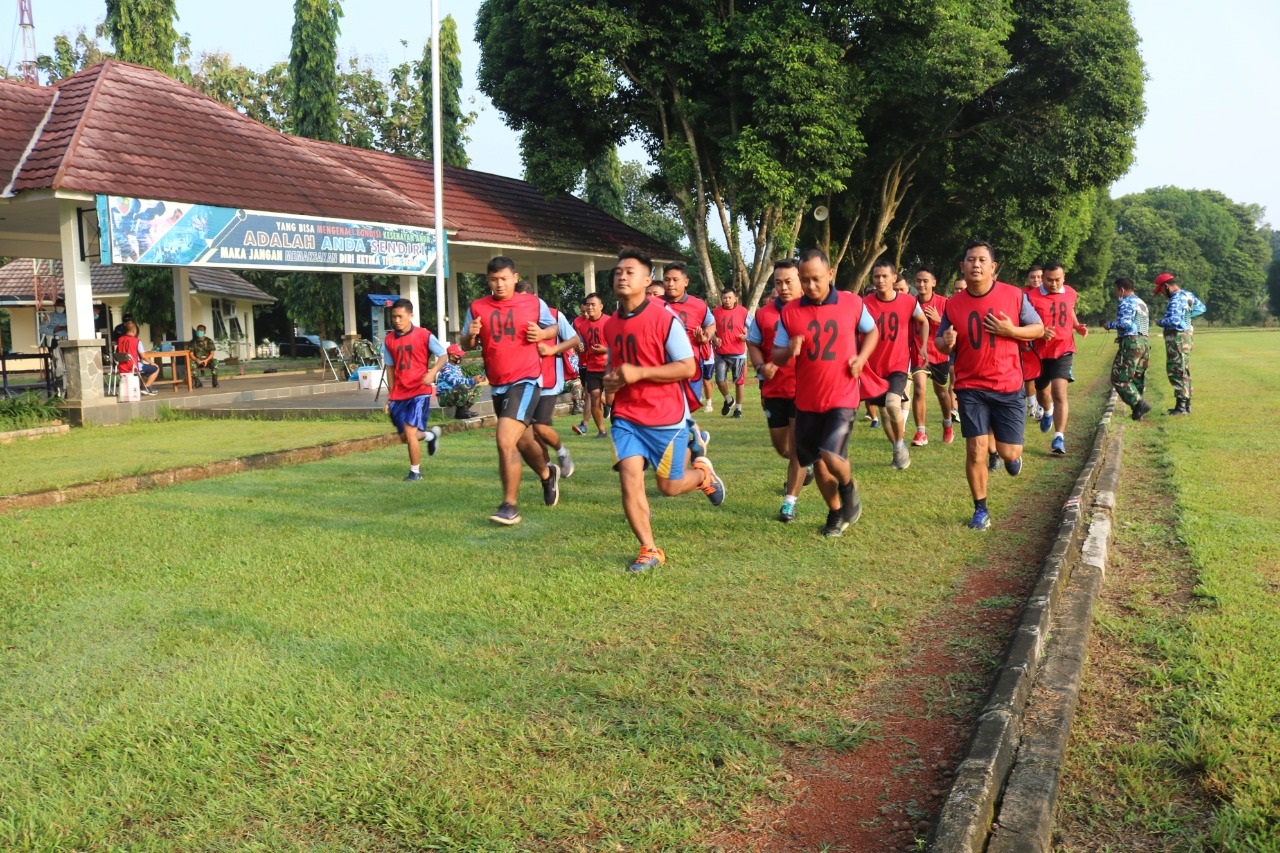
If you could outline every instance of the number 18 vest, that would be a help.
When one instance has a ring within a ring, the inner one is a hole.
[[[860,390],[858,384],[849,374],[848,364],[858,353],[857,327],[862,315],[864,304],[861,297],[850,292],[833,289],[826,301],[814,304],[806,297],[787,303],[782,307],[779,321],[789,337],[804,336],[806,345],[795,359],[796,409],[808,412],[822,412],[837,408],[857,408],[860,402]]]

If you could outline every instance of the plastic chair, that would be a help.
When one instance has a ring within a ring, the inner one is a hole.
[[[119,378],[119,365],[128,359],[123,353],[115,352],[109,353],[109,363],[104,377],[106,386],[105,391],[106,396],[116,396],[118,392]]]
[[[353,371],[353,367],[349,364],[337,344],[330,341],[323,341],[321,349],[322,357],[324,364],[332,374],[335,380],[342,381],[348,380]],[[339,368],[343,373],[339,376]]]

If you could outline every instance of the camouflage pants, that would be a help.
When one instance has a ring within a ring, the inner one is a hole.
[[[461,386],[457,386],[446,391],[438,393],[437,398],[441,407],[456,407],[467,408],[480,396],[480,389],[474,386],[469,388]]]
[[[1147,336],[1122,336],[1118,340],[1119,347],[1112,366],[1111,383],[1120,399],[1132,408],[1142,400],[1145,389],[1145,377],[1149,365],[1150,345]]]
[[[1166,368],[1167,376],[1177,399],[1190,399],[1192,395],[1192,380],[1190,366],[1190,356],[1193,346],[1193,332],[1189,331],[1166,333],[1164,337],[1166,353]]]

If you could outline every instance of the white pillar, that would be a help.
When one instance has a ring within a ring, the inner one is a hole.
[[[60,245],[64,279],[64,292],[68,327],[66,336],[71,340],[86,340],[95,338],[92,305],[93,301],[89,261],[81,259],[79,228],[76,201],[62,200],[59,204],[60,228]]]
[[[354,273],[341,273],[341,282],[343,313],[343,343],[349,347],[351,342],[358,338],[354,283]]]
[[[447,301],[448,333],[452,335],[459,333],[463,317],[460,311],[458,285],[458,274],[457,270],[451,270],[447,280]]]
[[[414,310],[415,325],[421,325],[422,321],[420,306],[418,283],[418,277],[410,275],[398,275],[400,296],[409,300],[413,304]]]
[[[185,267],[172,267],[172,271],[175,315],[175,339],[179,341],[190,341],[192,337],[192,329],[196,324],[191,311],[189,270]]]
[[[596,292],[595,271],[595,259],[592,257],[586,257],[583,262],[584,296],[591,294]]]

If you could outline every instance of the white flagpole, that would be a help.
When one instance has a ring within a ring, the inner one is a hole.
[[[445,260],[446,240],[443,210],[443,164],[440,29],[439,0],[431,0],[432,26],[431,50],[433,123],[433,169],[434,215],[436,238],[436,308],[438,328],[438,338],[442,341],[447,340],[445,281]]]

